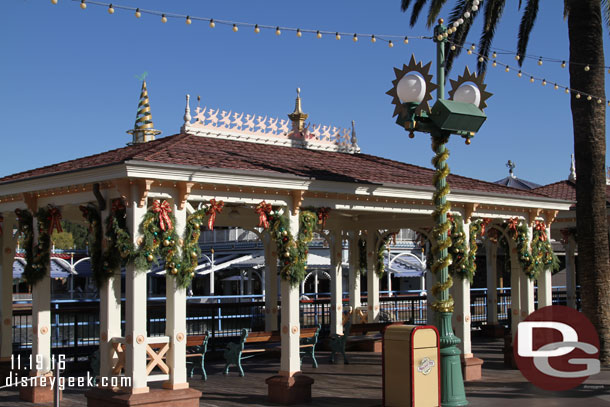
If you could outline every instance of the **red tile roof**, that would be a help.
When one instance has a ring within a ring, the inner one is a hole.
[[[539,188],[534,189],[534,191],[548,196],[554,198],[566,200],[576,201],[576,196],[575,183],[571,181],[567,180],[564,180],[551,184],[546,185]],[[607,184],[606,189],[607,202],[610,203],[610,186]]]
[[[121,163],[131,160],[177,165],[185,165],[203,168],[216,168],[249,171],[254,170],[268,172],[272,174],[289,174],[321,180],[362,183],[391,183],[416,186],[430,187],[433,170],[426,168],[365,154],[352,154],[304,149],[202,137],[185,134],[179,134],[158,139],[148,143],[133,145],[57,164],[15,174],[0,178],[0,184],[66,172],[75,171]],[[549,197],[544,194],[511,188],[487,182],[451,174],[448,180],[453,190],[461,190],[535,197]]]

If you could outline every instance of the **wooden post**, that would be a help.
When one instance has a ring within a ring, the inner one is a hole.
[[[186,314],[186,287],[178,287],[176,280],[172,275],[166,275],[166,324],[165,333],[170,339],[170,346],[167,356],[167,364],[170,369],[170,375],[169,380],[163,383],[163,387],[172,390],[184,389],[190,387],[187,381],[186,368],[186,343],[187,339]],[[180,202],[175,198],[173,207],[176,222],[174,226],[177,234],[182,238],[186,225],[186,209],[180,209],[176,202]]]
[[[369,229],[366,237],[367,241],[366,250],[367,248],[367,319],[369,323],[377,322],[380,308],[379,297],[379,278],[375,272],[375,268],[377,259],[377,246],[378,242],[376,229]]]
[[[148,392],[146,367],[147,363],[146,356],[147,322],[147,273],[143,271],[137,271],[134,264],[128,264],[126,268],[126,286],[125,290],[126,304],[125,316],[126,320],[126,348],[125,375],[132,378],[132,384],[131,393],[136,394]],[[127,226],[131,234],[133,243],[137,248],[139,233],[139,224],[147,209],[146,204],[142,207],[138,207],[139,202],[137,185],[131,185],[131,202],[127,210]]]
[[[342,257],[342,238],[340,230],[334,230],[330,232],[329,240],[330,252],[330,259],[331,265],[330,269],[331,279],[331,334],[343,335],[342,312],[342,296],[343,292],[342,283],[342,267],[341,263]]]
[[[361,306],[361,300],[360,275],[359,252],[358,245],[359,237],[357,231],[351,231],[349,234],[349,297],[352,321],[354,323],[361,322],[357,311],[358,311]]]

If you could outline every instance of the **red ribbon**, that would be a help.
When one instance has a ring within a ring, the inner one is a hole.
[[[114,199],[112,202],[111,212],[114,213],[125,210],[125,206],[122,200],[123,199]]]
[[[327,221],[329,217],[329,213],[331,209],[327,207],[322,207],[324,208],[319,208],[317,213],[318,219],[318,224],[322,224],[322,228],[325,228],[326,222]]]
[[[54,207],[49,207],[49,216],[50,224],[48,232],[50,236],[55,228],[59,234],[63,231],[60,222],[62,218],[61,214],[58,208]]]
[[[258,226],[267,229],[269,228],[269,224],[268,215],[271,213],[272,209],[272,205],[267,203],[263,200],[256,208],[255,211],[259,216],[259,222]]]
[[[486,232],[486,228],[488,224],[492,221],[491,220],[490,218],[484,218],[481,224],[481,237],[484,237]]]
[[[208,224],[208,226],[209,230],[213,230],[216,218],[216,215],[222,211],[224,204],[223,200],[216,202],[215,198],[210,200],[210,205],[207,210],[207,215],[209,215]]]
[[[159,200],[153,200],[153,212],[159,213],[159,223],[160,229],[164,231],[173,229],[173,225],[171,219],[169,215],[171,212],[171,208],[169,203],[165,199],[161,204]]]
[[[519,232],[517,232],[518,218],[515,217],[510,219],[509,218],[508,225],[509,230],[510,230],[514,231],[515,235]]]
[[[546,241],[547,239],[546,230],[546,226],[544,221],[540,221],[536,220],[535,223],[535,230],[539,231],[540,233],[540,240],[542,241]]]

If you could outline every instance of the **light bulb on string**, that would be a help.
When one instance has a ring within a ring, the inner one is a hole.
[[[141,17],[141,13],[139,8],[137,8],[135,12],[135,16],[136,18],[140,18]]]
[[[165,14],[162,14],[161,21],[162,23],[166,23],[167,21],[167,16],[166,18]]]
[[[520,79],[522,76],[522,72],[520,69],[517,74],[517,75]]]
[[[478,10],[478,5],[474,5],[474,3],[471,8],[472,11],[475,12]]]
[[[316,34],[316,36],[318,39],[322,38],[322,35],[320,31],[318,30]]]
[[[114,9],[112,4],[110,4],[108,8],[108,13],[110,14],[114,14],[115,10],[116,9]]]
[[[275,34],[279,36],[280,34],[281,36],[281,31],[279,27],[280,26],[276,27],[276,29]]]
[[[518,53],[516,56],[515,54],[515,58],[518,62],[520,60],[520,56]]]
[[[256,25],[255,23],[254,32],[258,34],[259,32],[260,34],[260,29],[257,23]]]
[[[505,68],[505,72],[507,72],[507,74],[510,70],[509,66],[506,66]]]
[[[211,19],[209,23],[209,27],[211,28],[215,28],[215,24],[214,19]]]
[[[533,83],[534,83],[535,80],[534,77],[530,77],[530,82]]]
[[[450,48],[450,50],[455,51],[456,50],[456,46],[455,45],[451,45]]]
[[[588,95],[587,98],[588,101],[591,101],[592,99],[591,95]]]
[[[483,61],[484,63],[484,59],[481,55],[478,59],[478,62],[482,63]]]
[[[51,3],[55,5],[59,4],[58,3],[58,0],[51,0]]]
[[[371,42],[374,43],[376,42],[376,39],[374,33],[371,37]]]
[[[474,51],[476,49],[476,45],[473,43],[470,48],[470,49]]]
[[[566,61],[562,61],[561,66],[561,68],[565,68],[566,66]]]
[[[588,65],[587,64],[584,68],[584,71],[587,72],[590,70],[590,66]]]
[[[575,97],[577,98],[575,99],[580,99],[581,97],[580,93],[577,93]]]
[[[494,60],[492,64],[492,67],[496,67],[497,66],[497,62]]]
[[[457,21],[459,25],[462,25],[464,22],[465,21],[461,18],[460,17]]]
[[[87,3],[86,5],[85,0],[81,0],[80,7],[81,9],[85,10],[87,7]]]
[[[554,84],[554,88],[556,91],[559,87],[557,84]]]
[[[393,43],[390,39],[389,41],[388,45],[391,49],[394,45]]]
[[[542,85],[542,86],[546,86],[547,84],[546,80],[544,79],[543,78]]]
[[[300,38],[301,36],[302,38],[302,33],[300,29],[297,29],[296,34],[296,36]]]
[[[565,91],[566,94],[569,94],[570,92],[569,88],[566,88]]]
[[[191,21],[190,16],[187,16],[186,19],[186,21],[185,21],[187,25],[193,24],[192,23],[192,19]]]
[[[473,53],[471,49],[468,49],[467,52],[468,55],[472,55],[472,53]]]
[[[403,44],[408,44],[409,42],[409,41],[408,37],[405,37],[403,42],[405,43]]]
[[[233,32],[237,32],[238,30],[238,28],[236,24],[233,24],[232,30]]]
[[[353,41],[355,42],[359,41],[358,40],[357,34],[354,34],[353,37]]]
[[[341,36],[337,31],[335,36],[336,40],[340,40],[341,38]]]
[[[493,52],[492,57],[492,58],[496,59],[494,58],[497,58],[497,53],[495,52]]]
[[[539,66],[542,66],[543,64],[543,62],[541,58],[539,58],[538,63]]]
[[[463,15],[465,19],[471,18],[470,17],[470,12],[466,11]]]

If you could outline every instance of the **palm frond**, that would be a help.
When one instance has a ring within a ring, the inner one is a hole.
[[[564,0],[564,6],[563,17],[565,21],[568,17],[570,8],[568,0]]]
[[[430,27],[435,24],[437,18],[442,8],[446,2],[448,0],[432,0],[430,4],[430,7],[427,20],[427,26]]]
[[[415,25],[423,7],[427,1],[428,0],[417,0],[413,7],[411,16],[410,21],[411,28]]]
[[[453,33],[449,38],[451,43],[457,46],[453,52],[450,48],[446,55],[445,69],[446,73],[446,78],[451,69],[454,59],[460,55],[472,24],[480,9],[479,10],[470,12],[471,16],[470,18],[464,20],[464,23],[459,26],[456,32]],[[454,8],[450,14],[450,25],[458,19],[462,17],[464,13],[472,8],[472,0],[458,0]]]
[[[405,11],[409,8],[411,1],[412,0],[401,0],[401,11],[403,12],[407,12]]]
[[[503,13],[505,6],[505,0],[490,0],[485,3],[484,19],[484,23],[479,44],[479,54],[484,56],[483,62],[477,62],[477,70],[479,74],[485,73],[487,68],[488,58],[492,42],[495,35],[495,31]]]
[[[610,27],[610,1],[606,0],[602,0],[601,5],[602,3],[602,8],[604,20],[606,27]]]
[[[530,34],[536,19],[538,11],[539,5],[539,0],[528,0],[521,21],[519,29],[518,37],[517,54],[522,57],[526,52]],[[522,66],[523,62],[523,57],[518,60],[519,66]]]

